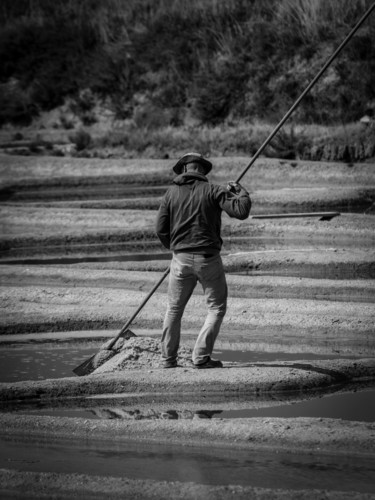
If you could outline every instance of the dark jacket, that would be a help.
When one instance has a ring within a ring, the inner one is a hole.
[[[197,172],[189,172],[180,175],[174,179],[173,183],[164,196],[157,216],[156,231],[160,240],[165,247],[174,251],[182,251],[202,253],[218,253],[222,247],[221,230],[221,216],[223,209],[229,216],[242,220],[249,216],[251,205],[250,196],[243,188],[239,194],[235,194],[229,191],[224,187],[209,183],[204,175]]]

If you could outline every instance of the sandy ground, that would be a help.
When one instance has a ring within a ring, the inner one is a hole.
[[[248,363],[238,367],[237,364],[225,363],[222,370],[199,370],[184,366],[169,371],[146,363],[138,369],[130,368],[125,370],[123,361],[124,357],[120,355],[120,361],[112,359],[89,376],[39,381],[30,381],[0,384],[1,401],[11,401],[21,399],[79,397],[86,395],[134,393],[155,394],[169,394],[173,396],[180,394],[205,393],[213,395],[223,393],[249,394],[271,392],[314,390],[351,382],[372,379],[375,375],[375,367],[373,359],[359,359],[354,361],[328,360],[310,362],[302,360],[291,362]]]
[[[374,307],[374,280],[321,280],[299,277],[241,276],[229,274],[228,279],[230,290],[229,307],[218,342],[244,342],[248,349],[256,350],[269,344],[276,350],[283,346],[282,350],[294,348],[301,351],[338,353],[365,356],[374,355],[373,329]],[[65,266],[52,267],[0,266],[2,284],[0,296],[3,312],[0,321],[2,334],[95,329],[100,328],[120,328],[143,300],[147,292],[160,279],[160,273],[140,271],[88,269]],[[134,329],[152,329],[155,335],[160,335],[166,298],[166,283],[163,284],[132,324]],[[206,312],[199,285],[187,307],[183,331],[197,332],[204,320]],[[367,258],[360,260],[351,259],[347,265],[352,273],[356,263],[364,266]],[[248,261],[246,256],[239,261],[247,265]],[[277,268],[281,262],[278,257],[274,264]],[[301,344],[301,330],[305,334]]]
[[[235,221],[223,217],[224,257],[230,295],[228,312],[217,344],[219,348],[300,353],[299,361],[237,364],[226,362],[222,370],[198,371],[190,367],[186,355],[180,367],[171,371],[158,367],[158,341],[165,308],[167,281],[163,283],[130,328],[153,348],[145,360],[141,351],[120,352],[92,375],[34,382],[0,383],[0,401],[10,403],[32,399],[52,406],[88,396],[121,393],[156,397],[162,393],[168,401],[176,401],[179,394],[181,411],[188,411],[192,396],[207,399],[208,394],[221,401],[229,394],[283,398],[325,390],[370,382],[375,379],[374,306],[375,289],[374,242],[375,217],[371,214],[375,196],[374,164],[344,165],[260,159],[243,181],[254,199],[253,214],[347,209],[329,222],[313,218]],[[0,342],[18,342],[31,337],[49,344],[63,335],[89,338],[93,329],[107,337],[116,333],[168,266],[168,260],[78,262],[88,255],[100,258],[126,252],[165,252],[157,241],[153,230],[158,202],[170,179],[170,161],[158,160],[98,160],[1,156],[0,161],[1,198],[0,273]],[[278,449],[292,453],[308,453],[312,458],[323,452],[374,458],[375,424],[322,418],[207,420],[198,419],[112,420],[89,421],[81,418],[30,416],[3,411],[0,415],[0,438],[79,440],[96,440],[153,442],[198,447],[203,444],[231,449]],[[77,475],[0,470],[3,498],[18,498],[27,487],[31,498],[122,498],[122,493],[132,498],[372,498],[372,494],[353,492],[306,490],[299,491],[167,482]],[[206,313],[199,286],[186,310],[183,326],[183,342],[188,354]],[[245,158],[215,158],[214,181],[224,183],[238,175],[249,161]],[[23,263],[21,259],[39,258],[38,264]],[[323,358],[309,361],[303,357],[312,353]],[[64,257],[79,259],[67,262],[57,260]],[[333,354],[343,359],[322,359]]]

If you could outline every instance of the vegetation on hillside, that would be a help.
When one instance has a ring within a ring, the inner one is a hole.
[[[275,121],[287,110],[371,3],[371,0],[154,0],[2,0],[0,10],[0,125],[7,123],[27,123],[41,112],[63,104],[69,98],[86,124],[96,121],[92,111],[94,104],[101,100],[111,109],[117,119],[131,119],[139,127],[156,128],[186,124],[192,119],[203,125],[233,124],[245,121],[250,124],[255,120]],[[375,13],[367,21],[302,104],[294,118],[294,122],[323,124],[344,123],[359,119],[375,102]]]

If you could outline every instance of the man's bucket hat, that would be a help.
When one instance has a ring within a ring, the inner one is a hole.
[[[173,168],[174,172],[178,175],[183,173],[183,167],[188,164],[194,162],[200,163],[205,169],[205,175],[211,171],[212,167],[212,163],[204,158],[201,154],[193,152],[189,152],[191,153],[187,153],[181,157]]]

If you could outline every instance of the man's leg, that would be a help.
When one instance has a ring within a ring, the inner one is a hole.
[[[198,275],[199,279],[202,284],[206,299],[208,310],[205,322],[198,336],[193,352],[193,364],[198,365],[205,363],[210,357],[212,353],[216,339],[219,333],[222,322],[226,312],[227,302],[227,285],[224,271],[220,255],[218,255],[204,260]]]
[[[175,254],[172,260],[169,278],[168,295],[168,303],[163,326],[163,331],[161,343],[162,357],[164,361],[173,364],[176,360],[180,341],[181,325],[182,316],[187,303],[190,298],[197,283],[197,279],[191,267],[191,256],[188,254]]]

